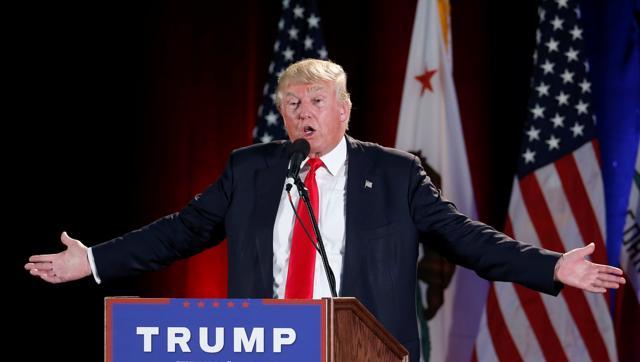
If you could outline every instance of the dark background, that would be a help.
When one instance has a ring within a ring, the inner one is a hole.
[[[199,257],[199,263],[178,263],[166,271],[98,286],[90,279],[54,287],[30,276],[22,268],[29,255],[62,251],[58,235],[64,230],[89,246],[104,241],[176,210],[218,176],[231,149],[249,144],[275,37],[281,3],[273,1],[239,0],[230,2],[168,1],[25,3],[7,11],[12,25],[5,45],[8,114],[4,124],[6,170],[5,207],[10,282],[5,286],[10,305],[7,318],[15,320],[16,352],[27,360],[101,360],[103,356],[103,297],[116,295],[222,297],[226,291],[225,279],[205,272],[224,270],[224,246]],[[452,21],[454,72],[480,218],[497,227],[502,227],[516,163],[521,127],[525,116],[537,13],[535,2],[459,0],[452,3]],[[393,146],[416,1],[320,1],[319,9],[329,57],[345,68],[354,105],[350,133],[357,138]]]

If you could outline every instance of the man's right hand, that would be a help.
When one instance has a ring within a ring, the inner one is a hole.
[[[71,281],[83,278],[92,274],[88,258],[88,248],[78,240],[69,237],[67,233],[63,232],[60,238],[62,242],[66,247],[66,250],[56,254],[52,254],[34,255],[29,258],[29,262],[25,265],[25,269],[29,271],[32,275],[37,276],[50,283],[59,283]]]

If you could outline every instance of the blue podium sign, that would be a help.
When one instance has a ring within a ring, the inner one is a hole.
[[[106,362],[139,361],[179,361],[220,362],[259,361],[324,361],[326,354],[326,300],[220,299],[174,299],[114,298],[105,299],[105,358]]]

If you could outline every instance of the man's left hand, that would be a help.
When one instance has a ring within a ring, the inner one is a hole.
[[[597,293],[605,293],[607,289],[615,289],[619,288],[620,284],[625,284],[625,279],[620,276],[624,273],[621,269],[611,266],[593,263],[585,258],[594,252],[595,248],[595,244],[593,242],[584,247],[571,250],[564,254],[558,261],[555,268],[554,279],[561,282],[566,285]]]

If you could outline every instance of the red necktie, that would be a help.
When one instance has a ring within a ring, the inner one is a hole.
[[[293,230],[288,272],[285,290],[285,298],[290,299],[309,299],[313,297],[313,291],[316,251],[314,244],[316,243],[315,234],[309,214],[303,200],[300,198],[298,202],[297,210],[300,220],[296,219]],[[318,220],[318,206],[319,202],[318,191],[315,174],[317,169],[324,165],[322,161],[318,158],[312,158],[307,161],[310,167],[310,169],[304,180],[305,187],[308,189],[309,197],[316,220]],[[308,233],[312,236],[313,240],[309,240],[309,238],[302,228],[300,221],[302,222]]]

